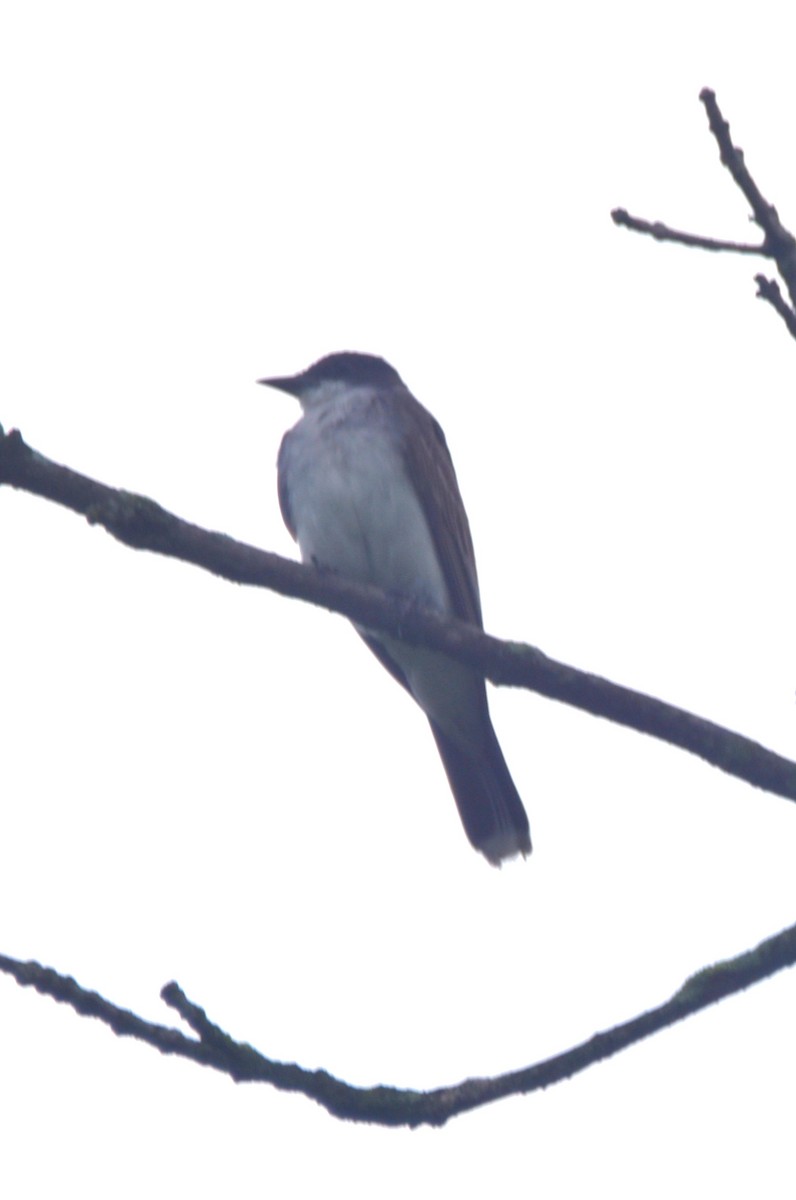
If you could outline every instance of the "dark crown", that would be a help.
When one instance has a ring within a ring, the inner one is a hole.
[[[303,380],[308,383],[316,383],[332,381],[357,385],[368,385],[378,387],[393,386],[402,382],[399,375],[384,359],[372,355],[353,352],[341,352],[324,357],[315,363],[303,373]]]

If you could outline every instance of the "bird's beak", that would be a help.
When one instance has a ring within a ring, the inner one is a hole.
[[[273,377],[263,378],[256,381],[258,384],[278,389],[294,396],[298,396],[298,382],[295,376],[287,377]]]

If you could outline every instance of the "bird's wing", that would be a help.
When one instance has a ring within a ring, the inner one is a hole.
[[[297,533],[290,508],[288,490],[286,481],[288,472],[285,468],[285,461],[288,450],[288,442],[291,436],[292,430],[289,430],[283,437],[281,442],[277,460],[278,499],[281,512],[284,522],[293,539],[297,542]]]
[[[439,557],[452,602],[454,615],[482,628],[482,618],[474,550],[468,521],[444,434],[439,424],[407,391],[400,401],[405,405],[409,434],[404,439],[402,448],[408,474],[415,487]]]

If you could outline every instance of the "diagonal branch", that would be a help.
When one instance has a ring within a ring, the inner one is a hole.
[[[185,1019],[197,1038],[189,1038],[172,1028],[151,1023],[115,1005],[97,993],[83,989],[75,980],[33,962],[24,963],[0,954],[0,970],[12,976],[20,986],[28,986],[74,1008],[79,1014],[98,1018],[120,1036],[133,1036],[166,1054],[173,1054],[225,1073],[236,1082],[260,1082],[313,1099],[338,1118],[390,1126],[442,1125],[450,1118],[513,1095],[527,1094],[568,1078],[671,1025],[796,963],[796,925],[733,959],[716,964],[690,977],[669,1000],[560,1054],[514,1072],[490,1078],[473,1078],[426,1092],[382,1086],[363,1088],[346,1083],[323,1070],[308,1070],[297,1065],[269,1059],[249,1045],[237,1042],[208,1019],[203,1009],[189,1000],[175,982],[164,986],[160,996]]]
[[[755,277],[758,286],[757,295],[770,303],[782,318],[792,336],[796,338],[796,239],[782,223],[775,207],[766,200],[746,166],[743,151],[733,143],[729,126],[720,110],[714,91],[704,87],[699,98],[706,110],[710,130],[718,144],[721,162],[728,170],[751,207],[754,220],[763,232],[763,243],[756,245],[712,238],[673,229],[661,222],[652,222],[631,215],[623,208],[612,210],[611,216],[615,224],[651,236],[660,241],[669,241],[707,250],[760,255],[774,260],[790,294],[790,306],[785,302],[775,281],[761,275]]]
[[[483,673],[492,683],[521,687],[659,739],[687,751],[741,780],[791,800],[796,800],[796,764],[745,737],[667,703],[554,660],[535,647],[493,638],[475,627],[394,599],[373,587],[356,585],[330,573],[322,572],[183,521],[148,498],[112,488],[55,463],[27,446],[16,430],[5,436],[0,428],[0,485],[6,483],[69,508],[104,528],[126,545],[185,561],[233,582],[266,588],[325,607],[370,628],[442,651]]]
[[[776,208],[765,199],[746,166],[743,151],[732,143],[729,125],[720,110],[714,92],[706,87],[700,94],[700,99],[706,109],[710,129],[719,147],[721,163],[727,168],[752,209],[755,221],[763,231],[767,255],[775,259],[779,270],[788,288],[792,304],[796,304],[796,239],[781,223]]]

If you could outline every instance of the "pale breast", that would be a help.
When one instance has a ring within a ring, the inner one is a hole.
[[[309,412],[285,437],[279,455],[280,487],[286,492],[291,518],[303,559],[335,569],[350,578],[414,598],[428,606],[447,612],[451,605],[426,519],[406,472],[399,440],[382,421],[369,421],[367,407],[350,408],[337,411]]]

